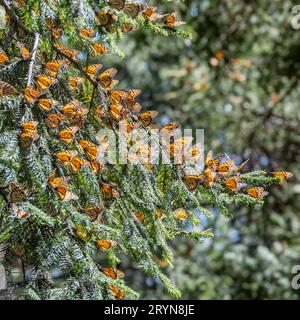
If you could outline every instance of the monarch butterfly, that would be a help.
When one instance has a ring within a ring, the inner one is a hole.
[[[71,117],[73,117],[80,114],[81,107],[81,103],[77,100],[70,101],[67,105],[63,106],[62,111],[63,112],[65,116],[73,118]]]
[[[50,61],[46,62],[44,66],[46,74],[52,77],[55,77],[57,74],[63,63],[63,60],[57,60],[53,61]]]
[[[63,115],[52,113],[50,114],[48,114],[46,119],[45,121],[47,126],[54,129],[55,128],[57,128],[65,118],[65,116]]]
[[[152,122],[154,118],[158,115],[158,112],[156,111],[149,111],[142,113],[139,115],[138,114],[138,119],[143,122],[143,123],[145,126],[149,126]]]
[[[188,190],[193,191],[197,188],[199,181],[202,179],[200,175],[185,175],[184,177],[183,175],[183,180],[186,185],[188,189]]]
[[[77,227],[76,230],[76,235],[82,239],[82,240],[87,241],[89,238],[89,236],[87,232],[83,227],[82,225],[81,225]]]
[[[111,104],[109,110],[110,116],[114,119],[118,121],[119,121],[124,118],[125,112],[126,112],[124,107],[122,105],[118,104]]]
[[[249,160],[248,158],[247,160],[240,164],[241,165],[235,166],[236,167],[232,170],[235,172],[238,172],[242,170],[248,162]]]
[[[209,167],[204,170],[202,177],[205,184],[206,185],[209,187],[212,187],[215,181],[217,174],[214,170],[213,168]]]
[[[141,214],[141,213],[136,211],[135,213],[134,211],[134,214],[136,218],[140,223],[144,224],[145,220],[143,214]]]
[[[163,17],[163,15],[161,15],[155,12],[157,9],[157,7],[149,7],[142,12],[142,13],[146,20],[150,21],[154,21],[158,19]]]
[[[0,97],[3,96],[8,96],[17,94],[17,92],[16,88],[15,88],[9,84],[5,82],[0,80]]]
[[[219,174],[223,176],[227,176],[231,174],[234,170],[236,168],[235,164],[232,160],[228,160],[224,162],[220,164],[219,164],[216,170],[218,173]]]
[[[15,203],[13,203],[12,208],[13,213],[14,213],[16,218],[20,219],[28,216],[29,214],[29,213],[23,210],[18,207],[17,207]]]
[[[101,10],[97,12],[96,15],[99,22],[100,26],[106,27],[111,24],[118,19],[117,18],[117,17],[112,10],[105,11]]]
[[[84,213],[88,215],[90,218],[90,220],[91,222],[96,221],[99,215],[104,209],[104,207],[98,206],[89,206],[91,207],[86,207],[83,209]]]
[[[94,55],[101,55],[105,53],[109,52],[109,49],[104,46],[104,45],[96,43],[95,42],[92,46],[94,50]]]
[[[272,172],[271,174],[275,177],[276,177],[280,179],[280,183],[282,183],[289,178],[293,176],[293,173],[287,171],[284,171],[280,172]]]
[[[164,134],[167,133],[168,135],[172,135],[174,134],[173,130],[179,127],[179,123],[175,121],[172,122],[166,125],[161,128],[160,129],[160,133]]]
[[[247,194],[254,198],[258,199],[262,199],[264,196],[268,195],[268,192],[263,189],[265,188],[259,187],[252,187],[254,188],[249,188],[246,190]]]
[[[31,58],[31,54],[26,48],[23,43],[18,42],[17,45],[18,49],[19,48],[21,55],[23,59],[23,60],[27,60]]]
[[[45,90],[49,88],[49,87],[57,82],[57,79],[55,79],[46,75],[38,75],[35,77],[35,81],[37,85],[40,90]]]
[[[37,131],[38,122],[36,121],[33,121],[29,122],[25,122],[21,124],[21,127],[23,132],[32,133],[36,133]]]
[[[233,192],[237,192],[238,191],[243,187],[246,185],[243,183],[241,183],[241,178],[238,176],[233,176],[235,177],[226,178],[228,179],[224,180],[224,184],[226,188]]]
[[[126,91],[124,90],[111,90],[110,92],[109,90],[109,94],[110,102],[113,104],[118,104],[128,95]]]
[[[19,137],[20,137],[20,144],[23,149],[26,149],[30,148],[30,147],[35,140],[37,140],[38,136],[39,135],[34,135],[30,133],[21,133]]]
[[[30,86],[31,87],[26,87],[23,92],[24,96],[24,99],[27,104],[31,104],[35,102],[39,97],[40,96],[42,95],[42,91],[35,89],[34,88]]]
[[[61,183],[66,182],[69,180],[69,177],[56,177],[56,169],[54,169],[51,173],[48,179],[48,186],[53,189],[57,188]]]
[[[96,240],[96,244],[102,251],[106,251],[110,249],[116,245],[118,243],[114,240]]]
[[[92,38],[90,39],[95,38],[97,31],[92,29],[80,29],[79,31],[81,35],[85,36],[83,37]]]
[[[94,64],[89,66],[85,68],[84,67],[84,71],[92,78],[94,78],[97,73],[103,66],[103,64]]]
[[[121,290],[115,286],[113,285],[109,285],[109,289],[111,290],[113,295],[115,296],[117,300],[121,300],[125,297],[126,293],[126,291],[122,290]]]
[[[189,214],[185,209],[181,208],[177,209],[173,212],[173,213],[177,219],[178,219],[181,221],[187,220],[185,219],[187,218]]]
[[[108,0],[109,5],[110,7],[119,11],[123,10],[125,6],[126,0]]]
[[[168,15],[167,16],[164,20],[164,24],[168,27],[176,27],[184,24],[187,22],[180,21],[176,21],[176,14],[177,13],[173,12]]]
[[[56,153],[57,162],[62,165],[65,166],[67,166],[69,163],[71,159],[71,158],[75,157],[78,153],[77,151],[73,150],[67,150],[69,151],[64,151]]]
[[[80,53],[76,50],[73,50],[65,47],[60,44],[54,44],[54,45],[57,49],[65,54],[65,55],[74,60],[76,61],[80,60],[78,58],[78,53]]]
[[[110,278],[115,279],[119,279],[124,278],[125,275],[124,272],[121,271],[116,269],[117,268],[101,268],[101,272]]]
[[[1,49],[0,50],[0,64],[7,64],[9,63],[9,59],[5,52]]]
[[[96,161],[90,161],[89,163],[93,172],[96,173],[98,173],[104,171],[104,166],[98,162]]]
[[[50,30],[51,34],[54,39],[59,39],[61,37],[62,33],[62,32],[55,24],[54,20],[52,19],[48,19],[47,21],[47,25]]]
[[[114,198],[118,198],[120,196],[119,192],[116,187],[108,183],[102,182],[101,183],[101,190],[102,198],[104,201],[109,202]]]
[[[41,111],[46,112],[50,111],[50,110],[58,105],[58,101],[57,100],[49,99],[39,99],[37,103],[38,106]]]
[[[141,92],[141,90],[139,89],[129,89],[131,90],[126,90],[127,95],[125,96],[123,100],[124,106],[130,110],[136,110],[135,105],[136,104],[135,99]]]
[[[129,4],[125,4],[124,10],[123,10],[125,14],[129,15],[132,19],[135,19],[139,14],[141,12],[145,9],[145,5],[138,3],[127,3]]]
[[[70,145],[73,141],[75,137],[75,133],[80,129],[77,127],[72,127],[70,128],[61,130],[58,134],[61,142],[65,145]]]
[[[15,182],[11,182],[9,186],[10,192],[10,200],[14,203],[23,202],[27,200],[27,197],[25,193],[19,185]]]
[[[76,90],[81,83],[83,82],[83,78],[82,77],[74,76],[72,77],[68,80],[68,86],[70,90]]]
[[[223,157],[224,156],[218,156],[217,158],[213,158],[212,153],[212,151],[209,151],[206,157],[205,162],[205,167],[213,167],[215,169],[219,166],[220,162]]]
[[[92,161],[96,160],[98,152],[98,150],[97,146],[85,140],[79,140],[79,143],[83,150],[86,158],[90,161]]]
[[[113,77],[117,74],[117,70],[113,68],[111,68],[107,70],[99,75],[96,80],[100,85],[102,88],[106,89],[110,89],[115,85],[118,83],[114,82]]]
[[[54,190],[58,196],[60,200],[65,201],[78,200],[79,198],[78,196],[73,193],[69,191],[70,187],[68,184],[61,184],[56,188]]]
[[[70,166],[68,166],[72,173],[77,173],[83,166],[87,165],[87,162],[86,162],[82,159],[76,156],[72,158],[71,159],[69,165]]]
[[[128,33],[136,29],[135,25],[129,23],[125,23],[121,25],[121,29],[123,31],[121,32]]]

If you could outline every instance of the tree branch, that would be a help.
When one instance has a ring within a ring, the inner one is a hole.
[[[21,22],[15,13],[14,13],[10,7],[10,6],[6,0],[0,0],[0,4],[5,8],[5,10],[11,19],[12,20],[16,22],[17,26],[21,29],[26,33],[32,36],[33,38],[35,35],[35,33],[30,30],[24,25],[22,21]]]
[[[28,77],[27,86],[28,88],[31,84],[32,80],[33,69],[35,61],[38,48],[40,37],[41,36],[37,33],[35,33],[35,40],[33,48],[31,55],[29,68]]]

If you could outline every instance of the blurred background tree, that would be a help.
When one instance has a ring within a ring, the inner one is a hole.
[[[164,124],[175,118],[185,127],[205,128],[205,147],[225,152],[238,161],[249,159],[247,169],[263,168],[270,171],[281,168],[291,171],[296,175],[285,187],[274,187],[262,208],[241,209],[234,217],[225,218],[217,215],[213,221],[202,221],[215,230],[215,237],[203,245],[181,240],[172,244],[178,251],[174,269],[167,270],[175,282],[183,292],[183,299],[230,299],[260,298],[269,299],[299,297],[299,292],[291,288],[292,266],[300,262],[300,186],[299,182],[300,138],[299,80],[300,72],[300,30],[294,30],[291,25],[294,1],[266,0],[259,1],[235,0],[189,0],[181,2],[164,2],[164,12],[176,10],[187,24],[184,28],[193,38],[177,41],[157,36],[141,30],[133,32],[124,39],[125,62],[118,58],[108,61],[119,68],[119,78],[130,87],[140,87],[144,93],[142,97],[144,109],[151,105],[161,112],[159,121]],[[126,265],[128,278],[132,268],[132,286],[142,293],[143,298],[166,298],[161,285],[137,271],[134,265]]]

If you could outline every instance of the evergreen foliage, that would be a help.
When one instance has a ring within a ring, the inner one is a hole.
[[[290,173],[282,173],[277,177],[264,171],[241,173],[241,169],[227,157],[213,158],[209,152],[202,174],[196,175],[196,181],[185,174],[183,167],[174,163],[153,165],[143,164],[132,165],[120,163],[101,165],[98,158],[108,144],[97,135],[100,129],[109,128],[117,132],[119,119],[126,120],[129,129],[137,125],[146,132],[153,126],[140,120],[139,105],[135,100],[140,91],[136,89],[115,92],[115,69],[103,74],[98,62],[102,63],[102,55],[109,52],[123,54],[117,44],[124,34],[136,28],[143,28],[165,36],[185,38],[189,35],[178,29],[171,15],[151,21],[146,15],[144,5],[120,1],[66,0],[34,0],[0,0],[0,4],[6,11],[5,28],[1,30],[0,73],[0,178],[1,204],[0,227],[1,261],[9,276],[10,294],[12,298],[40,299],[120,299],[138,297],[137,293],[128,287],[123,273],[117,269],[124,255],[148,275],[159,280],[171,296],[180,298],[180,292],[163,272],[160,265],[161,260],[171,266],[174,258],[168,241],[180,236],[198,241],[212,236],[211,232],[199,226],[199,221],[192,212],[199,210],[204,216],[208,215],[207,209],[218,207],[223,214],[230,215],[232,206],[262,205],[265,189],[255,189],[257,193],[249,193],[247,188],[266,188],[287,178]],[[18,291],[12,280],[15,265],[21,265],[22,272]],[[115,112],[116,99],[118,106],[122,113]],[[226,167],[224,173],[219,169],[222,165]],[[183,222],[189,226],[189,230],[183,227]],[[174,128],[176,124],[172,123],[167,128]]]

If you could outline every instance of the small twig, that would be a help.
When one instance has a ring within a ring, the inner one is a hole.
[[[29,68],[28,77],[27,86],[28,88],[31,84],[32,80],[33,69],[35,61],[38,48],[40,37],[41,36],[37,33],[35,33],[35,40],[33,48],[31,55]]]

